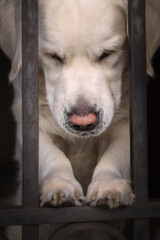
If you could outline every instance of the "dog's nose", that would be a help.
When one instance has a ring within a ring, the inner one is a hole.
[[[81,96],[79,96],[74,107],[73,107],[68,115],[68,117],[69,123],[72,128],[77,131],[89,131],[95,128],[99,120],[99,114],[96,110],[96,105],[92,105],[92,107],[85,98]]]
[[[98,122],[98,114],[97,114],[93,112],[87,112],[89,113],[81,114],[81,115],[74,113],[69,116],[69,122],[72,127],[73,128],[78,131],[88,131],[94,129],[94,128]]]

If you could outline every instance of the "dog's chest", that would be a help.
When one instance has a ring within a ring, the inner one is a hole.
[[[83,142],[67,143],[66,146],[66,150],[65,152],[67,156],[71,162],[73,168],[74,174],[76,178],[80,183],[85,191],[86,191],[87,187],[91,180],[93,172],[97,162],[98,153],[97,146],[97,141],[88,140],[84,140]]]

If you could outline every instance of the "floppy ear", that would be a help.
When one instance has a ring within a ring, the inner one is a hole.
[[[124,15],[124,16],[126,23],[126,29],[127,37],[129,35],[128,30],[128,1],[126,0],[118,0],[119,7],[120,7]]]
[[[152,65],[152,60],[150,58],[148,53],[146,53],[146,62],[147,74],[152,77],[154,76],[154,71]]]
[[[10,82],[14,80],[21,70],[22,68],[22,14],[21,1],[17,0],[14,0],[13,3],[13,10],[14,8],[13,15],[14,21],[15,23],[14,28],[13,28],[11,33],[12,43],[11,50],[12,48],[11,60],[12,58],[11,66],[11,70],[9,76],[9,80]]]
[[[153,77],[154,73],[154,71],[152,65],[152,60],[149,55],[147,51],[147,47],[146,49],[146,66],[147,74],[152,77]],[[126,15],[127,29],[126,28],[127,32],[127,36],[129,37],[129,33],[128,20],[128,1],[124,0],[119,0],[121,4],[121,5],[125,11]]]
[[[19,47],[18,49],[16,49],[14,56],[12,60],[11,66],[11,70],[9,74],[9,81],[12,82],[16,77],[18,75],[22,68],[22,60],[21,51]]]

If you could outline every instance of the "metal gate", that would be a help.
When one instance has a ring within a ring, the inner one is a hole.
[[[38,240],[38,236],[39,224],[60,223],[71,223],[54,234],[50,238],[50,240],[60,240],[69,235],[77,231],[89,229],[96,229],[107,232],[116,239],[121,240],[127,239],[112,226],[104,223],[109,220],[126,219],[133,219],[133,240],[149,240],[149,218],[160,218],[160,201],[150,201],[148,197],[147,156],[147,134],[146,93],[146,60],[145,37],[145,0],[129,0],[129,31],[130,79],[131,92],[130,94],[131,130],[131,145],[132,179],[134,183],[133,187],[136,197],[136,201],[134,205],[130,207],[121,207],[114,210],[86,207],[50,208],[39,208],[39,201],[38,172],[38,0],[23,0],[23,20],[22,24],[23,28],[23,117],[23,186],[22,207],[13,207],[0,209],[0,226],[17,225],[23,225],[23,240]],[[154,240],[160,239],[160,230],[157,234]],[[0,239],[7,239],[4,237],[0,236]],[[136,25],[140,25],[139,29]]]

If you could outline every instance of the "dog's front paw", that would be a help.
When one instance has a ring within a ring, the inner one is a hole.
[[[121,205],[131,205],[134,199],[134,195],[131,188],[130,184],[127,180],[121,179],[110,179],[100,178],[102,179],[93,180],[89,186],[88,188],[86,201],[88,205],[93,206],[97,206],[101,207],[108,206],[110,209],[115,208]]]
[[[51,206],[55,207],[64,206],[72,206],[74,205],[79,206],[83,205],[84,199],[83,191],[79,183],[73,178],[54,177],[50,180],[45,180],[42,186],[40,196],[40,205],[43,206]]]

